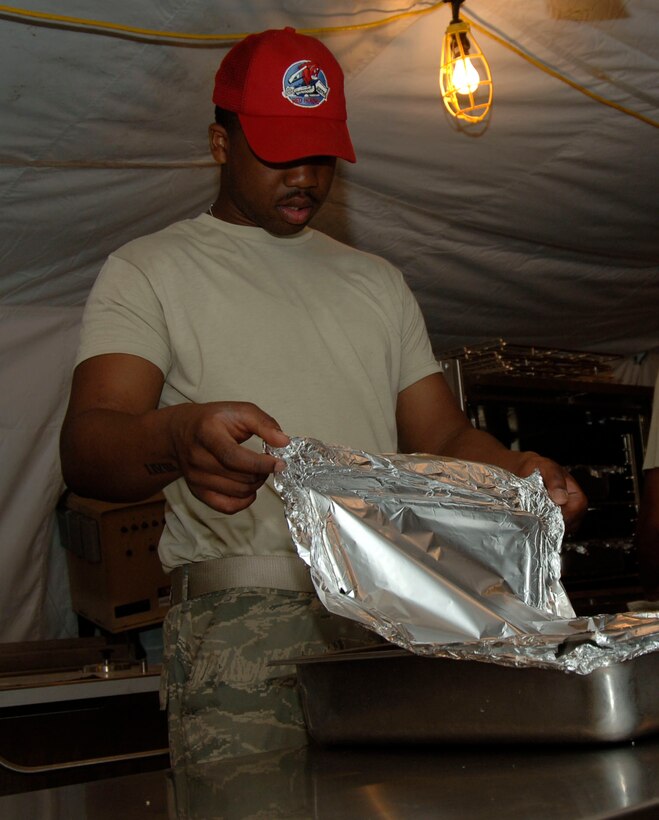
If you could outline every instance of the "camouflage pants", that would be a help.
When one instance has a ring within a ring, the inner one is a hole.
[[[269,661],[377,642],[379,638],[355,623],[329,613],[313,593],[242,588],[226,590],[183,602],[169,610],[164,626],[164,659],[161,686],[161,704],[167,706],[170,749],[173,766],[201,763],[301,745],[307,742],[303,716],[296,688],[294,665],[269,666]]]
[[[315,809],[314,761],[307,756],[312,747],[303,746],[293,749],[284,749],[260,754],[220,760],[200,766],[178,767],[171,770],[166,777],[169,820],[305,820],[318,816]]]

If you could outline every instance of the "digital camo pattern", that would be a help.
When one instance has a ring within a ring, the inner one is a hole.
[[[242,588],[227,590],[184,602],[169,611],[164,626],[164,656],[161,703],[168,708],[170,754],[173,766],[199,763],[306,744],[307,736],[297,690],[294,665],[268,667],[269,661],[380,642],[380,638],[354,622],[329,613],[313,593]]]
[[[174,768],[168,775],[168,792],[169,816],[174,820],[278,820],[307,820],[315,815],[314,805],[316,798],[309,776],[311,762],[307,757],[307,746],[294,749],[286,749],[232,759],[219,760],[205,765]]]

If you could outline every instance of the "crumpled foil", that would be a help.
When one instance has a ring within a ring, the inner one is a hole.
[[[376,455],[294,436],[287,448],[264,448],[287,464],[284,471],[275,475],[275,488],[283,501],[288,525],[298,553],[308,565],[319,599],[330,612],[358,621],[388,641],[417,654],[488,661],[506,665],[548,667],[582,674],[659,649],[659,614],[637,612],[576,618],[560,579],[560,547],[565,528],[560,510],[549,498],[539,472],[523,479],[495,466],[425,455]]]

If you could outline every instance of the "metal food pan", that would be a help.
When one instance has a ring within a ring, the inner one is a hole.
[[[420,656],[390,645],[296,658],[299,689],[309,734],[321,744],[427,744],[451,742],[508,743],[594,743],[628,741],[659,731],[659,653],[651,653],[632,660],[600,668],[585,676],[551,669],[508,667],[486,662]]]

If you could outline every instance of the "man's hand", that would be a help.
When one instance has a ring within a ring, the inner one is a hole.
[[[289,443],[289,438],[281,430],[277,422],[254,404],[239,402],[216,402],[218,403],[180,405],[172,416],[171,431],[178,466],[192,493],[211,508],[226,513],[234,513],[246,508],[254,501],[257,492],[269,475],[284,465],[272,456],[254,451],[241,445],[254,434],[273,447],[283,447]]]
[[[587,498],[577,483],[568,471],[555,462],[530,451],[514,454],[519,457],[517,463],[510,470],[520,477],[527,477],[537,469],[541,475],[549,496],[561,508],[567,532],[575,530],[585,514],[587,507]]]

